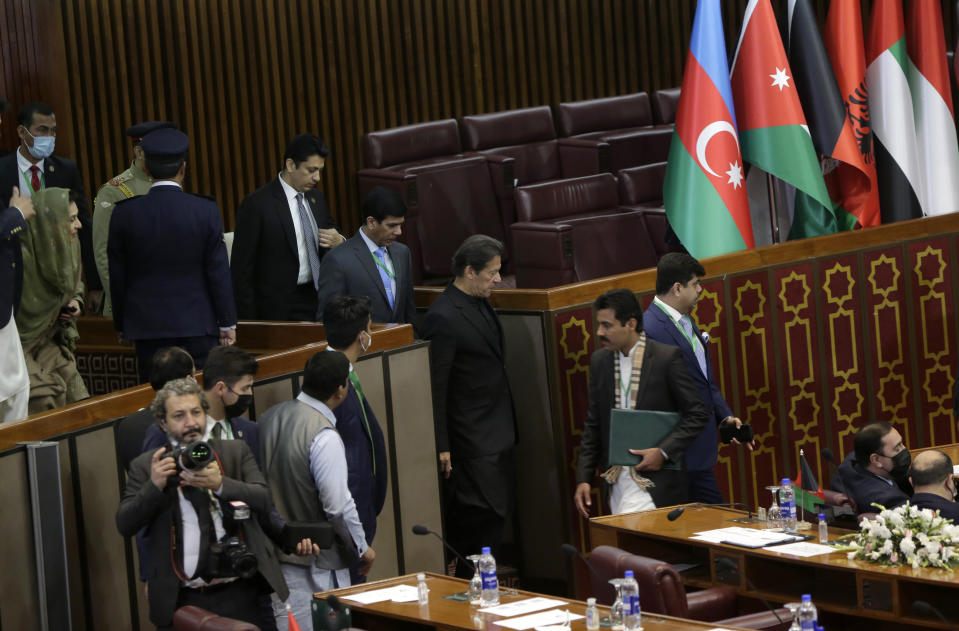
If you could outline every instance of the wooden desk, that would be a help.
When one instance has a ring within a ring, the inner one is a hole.
[[[408,603],[383,602],[365,605],[346,600],[340,601],[351,608],[353,626],[369,631],[389,630],[396,631],[427,629],[466,631],[482,630],[487,631],[508,631],[493,623],[503,617],[480,613],[477,607],[461,601],[447,600],[445,596],[466,591],[467,581],[433,573],[426,572],[426,577],[430,592],[429,604],[421,608],[416,602]],[[662,631],[704,631],[717,628],[715,624],[688,620],[653,614],[643,614],[643,624],[647,630]],[[342,599],[344,595],[402,584],[417,585],[415,573],[404,576],[316,594],[316,598],[325,598],[332,593]],[[543,595],[518,589],[515,595],[501,595],[500,604]],[[571,613],[585,615],[585,602],[549,596],[567,602]],[[585,618],[571,621],[571,630],[585,630]],[[608,607],[599,607],[602,616],[608,616]],[[724,625],[723,629],[740,629]]]
[[[731,521],[745,516],[743,511],[691,505],[679,518],[671,522],[667,518],[670,507],[652,511],[594,518],[589,521],[592,545],[612,545],[634,553],[674,563],[691,563],[697,565],[681,574],[688,585],[699,587],[728,584],[745,596],[753,597],[757,594],[748,587],[747,578],[758,588],[758,594],[773,602],[783,603],[799,601],[801,594],[810,593],[818,610],[842,615],[846,621],[843,629],[853,628],[855,621],[851,616],[871,619],[868,629],[880,629],[884,620],[904,629],[903,622],[915,627],[954,628],[927,618],[921,618],[912,612],[912,602],[923,599],[940,609],[947,619],[959,621],[959,573],[936,569],[914,570],[910,567],[886,567],[847,559],[843,552],[804,558],[787,555],[772,549],[747,549],[730,545],[710,543],[688,539],[696,532],[725,527],[750,525]],[[722,571],[716,568],[716,560],[727,557],[737,565],[737,571]],[[830,529],[831,540],[849,532]]]

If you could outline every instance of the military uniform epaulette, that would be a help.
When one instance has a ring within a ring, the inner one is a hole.
[[[134,178],[134,176],[130,170],[128,170],[111,179],[108,184],[112,186],[117,187],[121,184]]]

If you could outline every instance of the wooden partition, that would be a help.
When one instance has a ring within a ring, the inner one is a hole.
[[[118,535],[114,520],[125,475],[116,458],[115,433],[119,418],[146,405],[154,396],[149,386],[141,385],[0,426],[0,501],[3,507],[4,536],[0,538],[0,556],[5,566],[0,575],[0,629],[23,629],[35,627],[39,606],[28,474],[24,442],[43,440],[59,444],[68,569],[68,595],[74,629],[128,631],[132,629],[150,629],[143,589],[137,578],[136,554],[131,543]],[[371,578],[383,578],[418,570],[443,571],[443,549],[436,539],[412,536],[410,529],[417,522],[440,528],[439,480],[433,437],[431,393],[427,344],[414,341],[410,325],[378,326],[373,335],[373,346],[356,364],[365,392],[380,422],[387,442],[390,489],[374,542],[377,557]],[[254,388],[253,418],[277,402],[289,400],[298,392],[304,361],[326,345],[316,343],[258,357],[259,369]]]
[[[695,316],[702,330],[709,334],[711,360],[720,385],[734,412],[752,426],[761,446],[753,453],[731,446],[721,447],[716,473],[727,501],[767,506],[771,498],[764,487],[797,474],[799,449],[803,450],[820,482],[827,483],[833,472],[819,452],[828,446],[839,462],[852,448],[854,431],[872,419],[893,422],[911,448],[956,442],[956,428],[952,413],[959,328],[956,310],[959,214],[788,243],[704,260],[707,276]],[[504,323],[508,350],[507,363],[519,418],[517,525],[525,556],[525,573],[536,589],[565,575],[565,561],[557,552],[562,541],[575,541],[588,550],[585,522],[575,514],[571,501],[579,442],[586,413],[589,359],[596,347],[591,301],[608,288],[627,288],[637,292],[645,308],[652,300],[655,283],[654,269],[545,290],[497,290],[491,299]],[[417,289],[417,306],[424,311],[441,289]]]

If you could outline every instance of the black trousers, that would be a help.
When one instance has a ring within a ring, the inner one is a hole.
[[[162,348],[173,346],[178,346],[183,348],[193,357],[196,369],[202,369],[208,354],[219,342],[218,336],[194,336],[190,337],[144,339],[135,341],[135,348],[137,357],[139,378],[141,383],[148,382],[153,355]]]
[[[289,306],[288,319],[294,321],[315,321],[319,318],[317,313],[318,305],[318,293],[312,282],[308,282],[297,286],[296,290],[291,298]]]
[[[247,622],[263,629],[273,628],[272,610],[268,616],[261,602],[263,581],[258,577],[249,579],[240,579],[206,589],[180,588],[176,607],[191,606],[199,607],[217,615]],[[158,627],[158,631],[172,631],[172,625],[168,627]]]

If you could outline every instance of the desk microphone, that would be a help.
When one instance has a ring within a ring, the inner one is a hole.
[[[740,507],[748,511],[748,519],[751,520],[752,516],[751,509],[746,504],[742,503],[707,504],[705,503],[695,503],[693,504],[678,507],[670,511],[667,515],[667,519],[670,521],[674,521],[680,517],[688,507]]]
[[[760,600],[770,612],[772,612],[779,622],[783,624],[783,620],[778,613],[765,598],[760,595],[758,590],[749,577],[745,573],[741,573],[747,584],[747,585]],[[720,557],[716,559],[717,569],[739,574],[739,568],[737,564],[728,557]]]
[[[922,600],[913,601],[912,610],[916,613],[927,616],[934,615],[940,619],[944,623],[948,625],[950,623],[940,610],[933,606],[929,602]]]
[[[437,537],[447,549],[451,552],[460,560],[464,563],[466,568],[473,567],[475,570],[475,565],[464,557],[447,542],[443,536],[423,525],[417,524],[412,527],[412,532],[417,535],[424,535],[431,534]]]

